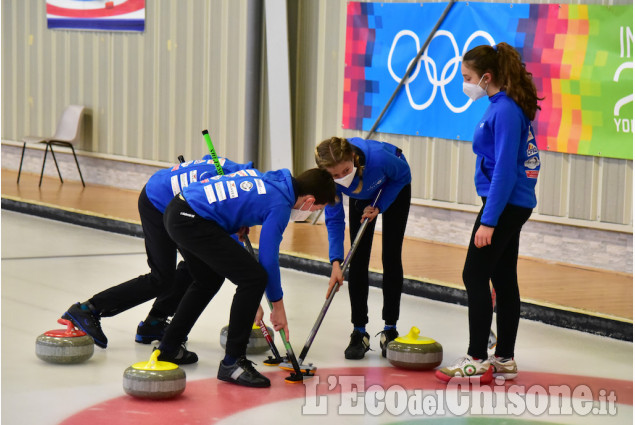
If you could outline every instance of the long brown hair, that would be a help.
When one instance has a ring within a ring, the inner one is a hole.
[[[319,143],[315,149],[315,158],[317,166],[322,169],[331,168],[344,161],[352,161],[357,169],[357,173],[360,177],[360,181],[357,188],[352,193],[357,193],[361,191],[363,184],[363,172],[364,166],[360,165],[358,157],[353,150],[353,147],[346,138],[336,137],[334,136]]]
[[[476,46],[463,55],[463,63],[469,68],[475,71],[481,76],[487,72],[491,73],[494,82],[501,86],[501,90],[505,90],[506,94],[516,102],[530,120],[534,120],[537,110],[541,109],[538,105],[538,100],[545,99],[538,97],[536,87],[532,79],[532,74],[527,71],[518,51],[507,43],[501,42],[494,47],[487,45]]]

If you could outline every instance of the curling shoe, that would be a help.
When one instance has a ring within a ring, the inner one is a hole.
[[[516,378],[518,374],[518,370],[516,362],[513,358],[503,358],[492,355],[488,358],[490,362],[493,367],[493,378],[501,377],[507,380],[511,380]]]
[[[217,376],[217,379],[243,386],[262,388],[269,387],[271,384],[269,379],[257,371],[254,367],[254,363],[248,359],[243,355],[232,365],[225,365],[221,360]]]
[[[478,379],[481,385],[487,384],[491,382],[493,378],[493,373],[494,369],[491,364],[489,359],[480,360],[476,359],[469,355],[458,359],[452,364],[436,371],[435,376],[442,381],[447,382],[454,378],[463,379]]]
[[[161,361],[170,362],[179,365],[183,365],[196,363],[198,361],[198,357],[196,353],[187,350],[185,343],[182,343],[177,350],[173,351],[165,351],[161,350],[161,354],[158,356],[157,360]]]
[[[106,349],[108,341],[107,338],[103,332],[100,323],[100,318],[98,314],[91,309],[91,304],[86,303],[80,304],[79,302],[72,305],[62,316],[62,318],[70,321],[79,329],[80,329],[93,338],[95,345]]]
[[[137,332],[135,337],[135,341],[139,343],[145,344],[149,344],[155,341],[160,341],[164,334],[166,328],[170,322],[167,318],[155,319],[151,320],[147,318],[146,320],[140,322],[137,328]]]
[[[397,330],[393,328],[385,330],[378,333],[377,335],[381,334],[380,339],[380,346],[382,353],[382,355],[385,359],[386,355],[387,349],[388,344],[399,336]]]
[[[368,333],[363,333],[355,329],[351,334],[350,338],[350,342],[348,346],[345,351],[345,359],[351,359],[356,360],[363,359],[366,352],[370,350],[370,346],[369,339],[370,337]]]

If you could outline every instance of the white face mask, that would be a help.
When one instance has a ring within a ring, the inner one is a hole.
[[[463,82],[463,91],[473,102],[487,95],[487,91],[486,91],[488,84],[487,84],[485,89],[479,86],[484,76],[484,74],[480,79],[478,84],[474,84]]]
[[[350,186],[356,174],[357,168],[353,166],[351,173],[341,178],[335,179],[334,178],[335,183],[336,183],[347,188]]]
[[[308,217],[312,214],[311,207],[313,206],[314,202],[313,202],[308,206],[307,210],[303,210],[305,203],[306,205],[306,200],[299,209],[292,209],[291,212],[289,221],[294,222],[302,222],[308,219]]]

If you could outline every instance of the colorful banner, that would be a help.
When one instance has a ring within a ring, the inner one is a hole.
[[[143,32],[145,23],[145,0],[46,0],[47,23],[49,29],[101,30],[106,31],[136,31]]]
[[[545,98],[534,121],[539,149],[587,155],[633,159],[633,6],[615,6],[550,4],[515,4],[460,2],[453,6],[378,126],[378,132],[434,137],[471,141],[474,128],[489,104],[487,100],[472,102],[462,91],[461,59],[463,54],[477,45],[507,42],[519,51],[537,87],[539,96]],[[343,125],[347,129],[370,130],[448,3],[367,3],[349,2],[347,19]]]

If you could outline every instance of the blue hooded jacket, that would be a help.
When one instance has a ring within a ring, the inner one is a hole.
[[[476,155],[475,184],[478,195],[487,199],[480,222],[486,226],[495,227],[503,210],[507,204],[533,209],[536,205],[535,187],[541,164],[532,126],[522,109],[502,91],[489,98],[490,104],[475,131],[473,141],[473,151]]]
[[[224,176],[217,176],[191,184],[183,189],[182,195],[193,210],[203,218],[214,221],[230,234],[234,234],[242,227],[262,225],[259,243],[259,261],[268,274],[268,282],[266,288],[267,297],[272,303],[283,298],[279,265],[279,248],[284,231],[289,221],[291,211],[297,200],[290,172],[286,169],[262,173],[255,169],[246,169]]]
[[[337,195],[340,201],[343,193],[354,199],[369,199],[374,200],[379,190],[384,188],[376,206],[383,213],[394,201],[399,193],[411,180],[410,168],[405,158],[393,144],[359,138],[352,138],[347,140],[362,152],[365,159],[365,166],[362,178],[363,182],[361,190],[355,194],[360,181],[360,176],[356,175],[348,188],[336,183]],[[329,246],[329,256],[331,263],[336,260],[343,260],[344,254],[345,213],[342,201],[332,205],[326,205],[325,210],[325,220],[328,232]]]
[[[191,183],[208,177],[217,175],[216,167],[210,155],[206,155],[200,160],[189,161],[175,165],[173,167],[160,170],[153,174],[147,182],[145,187],[147,196],[154,206],[163,214],[169,202],[187,186]],[[219,158],[219,162],[224,173],[231,173],[243,169],[249,169],[253,168],[253,162],[249,162],[245,164],[237,163],[225,158]]]

